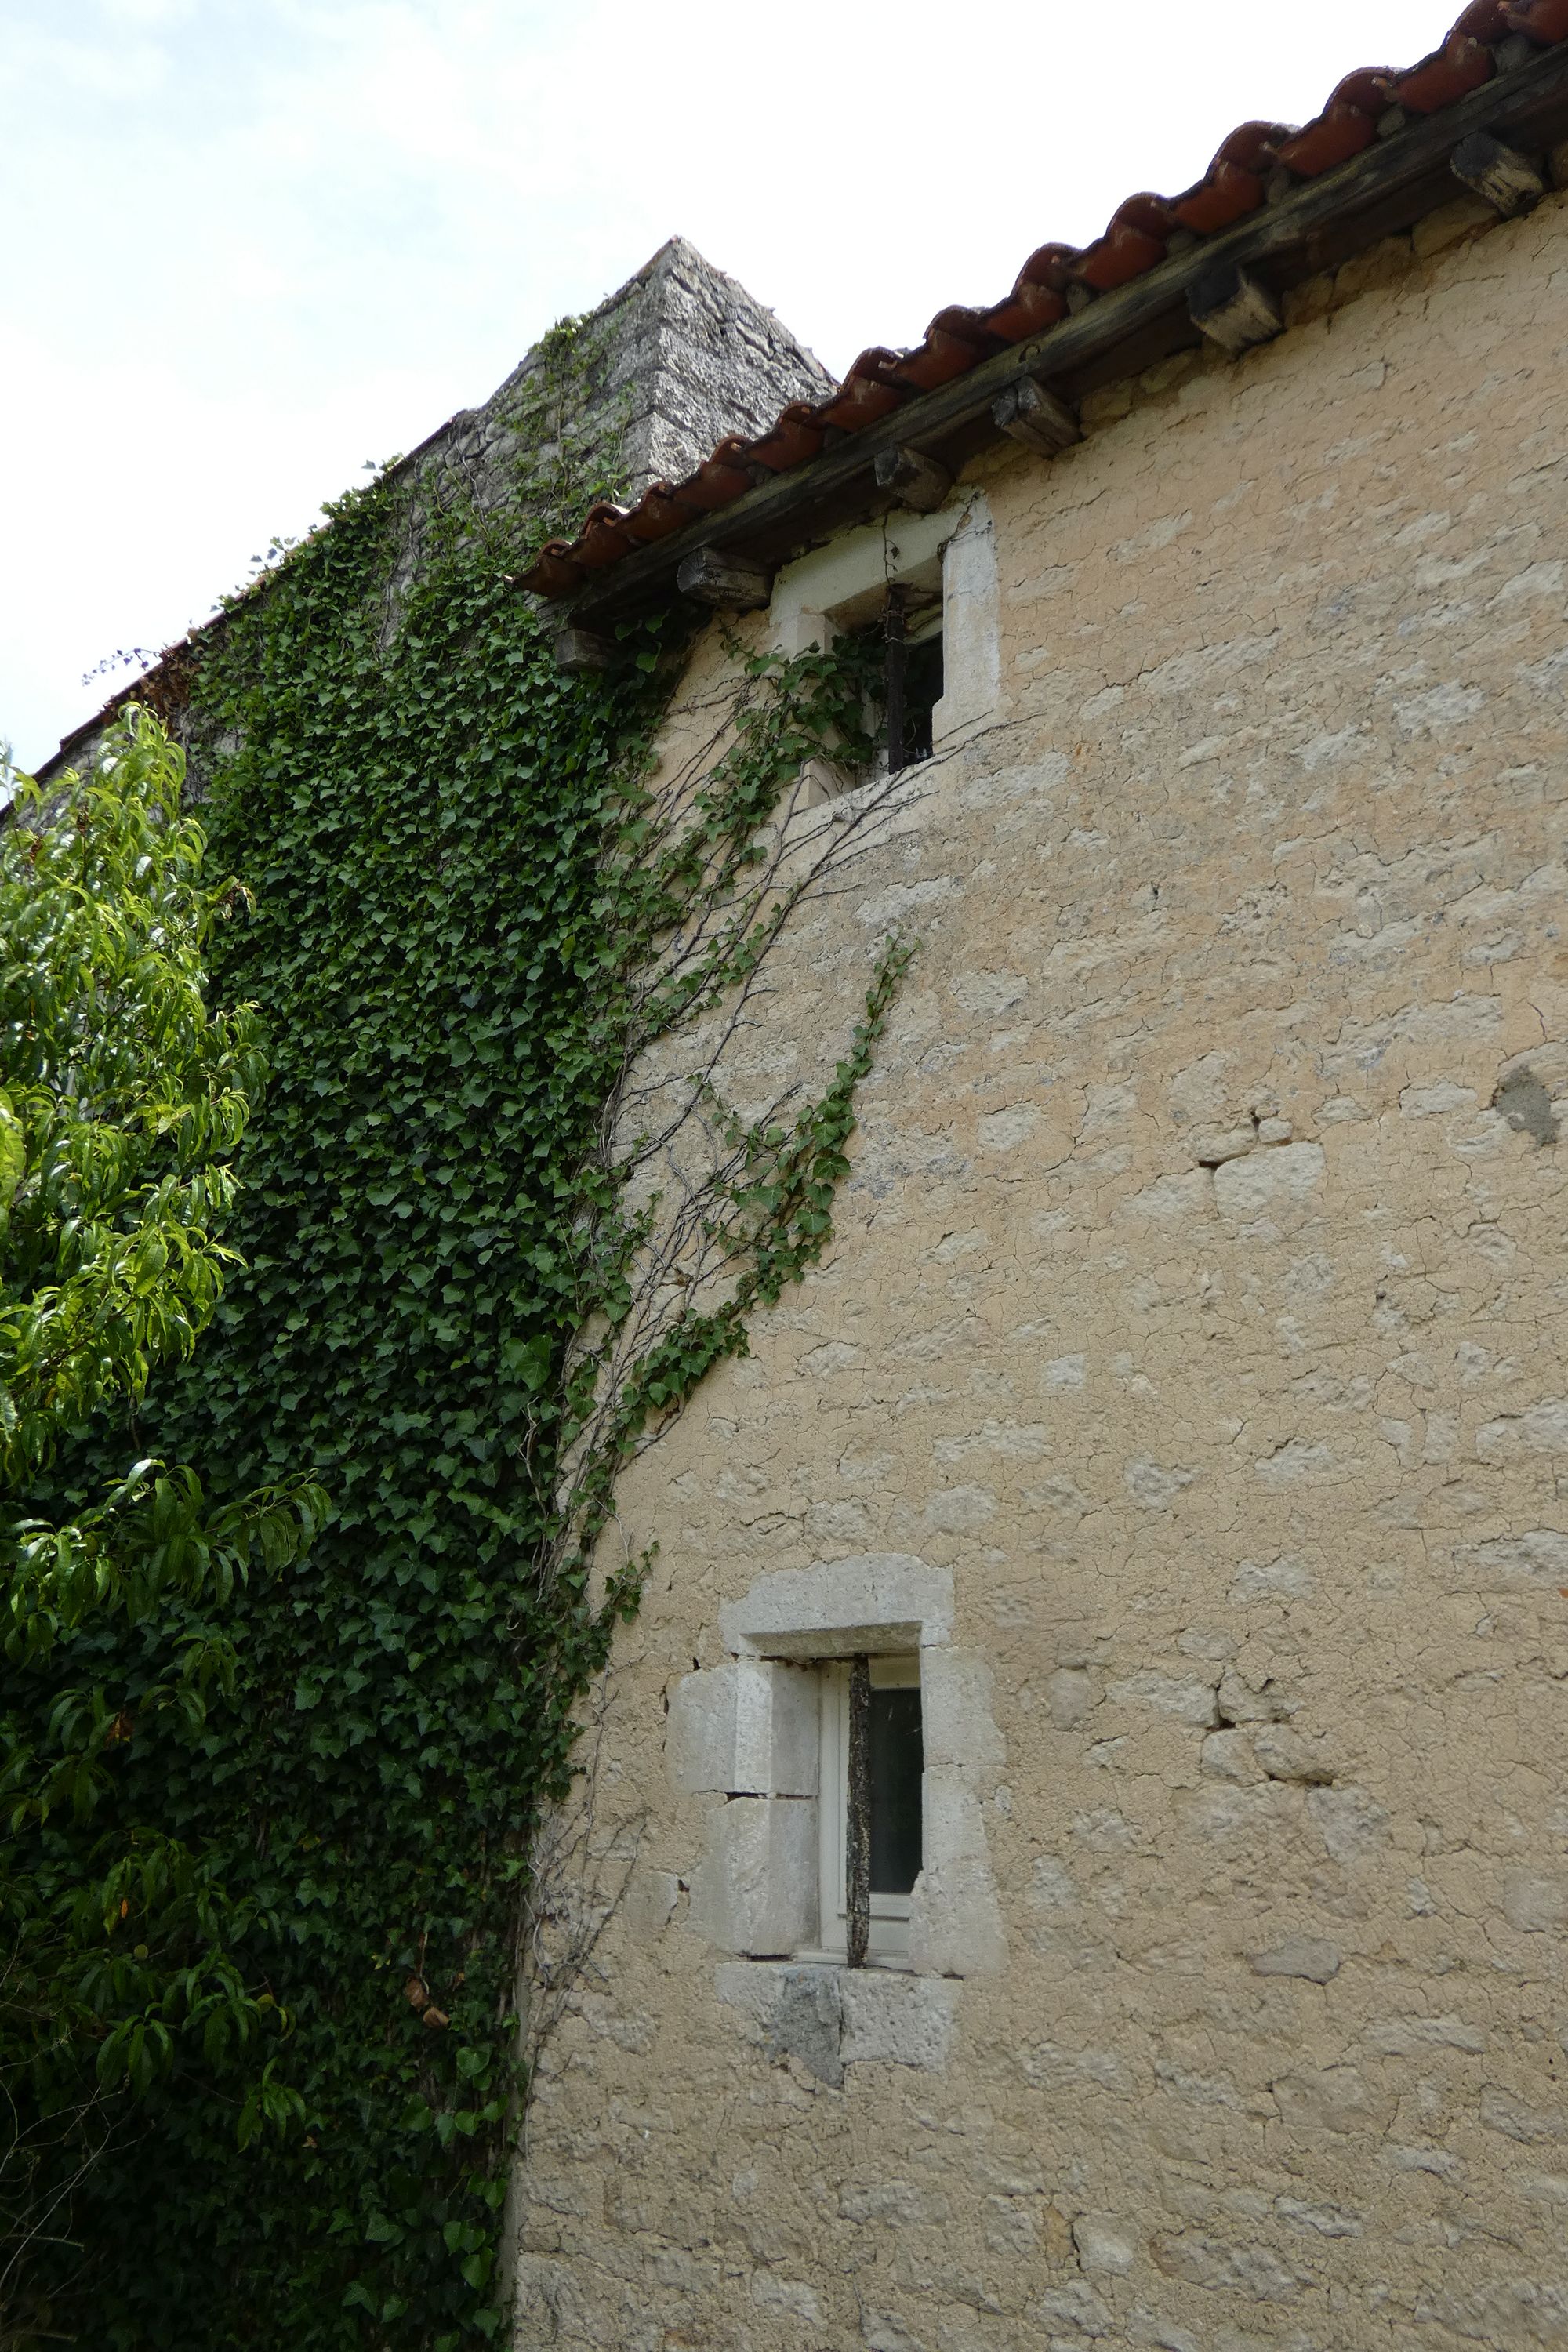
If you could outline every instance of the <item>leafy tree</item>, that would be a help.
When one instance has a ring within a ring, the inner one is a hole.
[[[68,1438],[109,1407],[133,1412],[155,1368],[189,1356],[216,1309],[233,1255],[216,1236],[237,1190],[233,1161],[268,1074],[254,1010],[208,1011],[204,954],[212,929],[243,892],[205,882],[203,826],[182,806],[184,759],[148,712],[129,709],[86,779],[72,772],[48,798],[23,778],[0,839],[0,1643],[9,1669],[0,1751],[8,1832],[0,1874],[0,2338],[26,2340],[24,2275],[30,2250],[68,2230],[70,2188],[172,2060],[177,2041],[195,2039],[213,2061],[286,2023],[229,1957],[238,1920],[208,1864],[153,1829],[62,1842],[56,1817],[87,1823],[145,1716],[166,1713],[194,1733],[235,1674],[232,1645],[210,1629],[175,1644],[174,1664],[132,1692],[93,1677],[58,1692],[42,1741],[26,1730],[22,1685],[47,1656],[74,1643],[90,1667],[94,1624],[113,1616],[133,1628],[184,1603],[224,1604],[257,1559],[274,1572],[300,1553],[327,1509],[321,1488],[296,1479],[210,1510],[195,1471],[135,1458],[108,1493],[60,1518],[29,1514],[26,1497]],[[262,2064],[237,2120],[242,2136],[291,2111]]]

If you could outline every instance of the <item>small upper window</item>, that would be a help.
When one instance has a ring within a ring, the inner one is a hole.
[[[821,1669],[821,1810],[820,1942],[824,1952],[852,1964],[897,1964],[908,1957],[910,1897],[923,1862],[923,1758],[919,1658],[911,1656],[863,1658],[832,1664]]]
[[[933,754],[933,711],[944,690],[942,592],[896,583],[888,589],[883,622],[886,648],[886,702],[889,768],[891,772],[922,761]]]

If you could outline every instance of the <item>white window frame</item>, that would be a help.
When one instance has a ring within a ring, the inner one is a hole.
[[[850,1662],[842,1660],[826,1663],[820,1672],[819,1851],[818,1947],[799,1956],[845,1961],[847,1941],[847,1865]],[[908,1969],[912,1896],[872,1893],[867,1964]],[[871,1688],[921,1688],[921,1661],[917,1654],[870,1657],[869,1662]],[[925,1813],[922,1790],[922,1848]]]

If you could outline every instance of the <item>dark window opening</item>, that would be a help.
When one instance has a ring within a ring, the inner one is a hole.
[[[921,596],[897,583],[889,588],[885,615],[887,740],[890,772],[931,759],[933,749],[933,710],[943,691],[943,664],[940,596]]]
[[[905,752],[902,764],[911,764],[929,759],[933,753],[933,708],[943,693],[943,651],[941,632],[908,648]]]
[[[921,1778],[924,1759],[919,1688],[873,1688],[869,1695],[869,1882],[871,1894],[908,1895],[912,1890],[922,1862]]]

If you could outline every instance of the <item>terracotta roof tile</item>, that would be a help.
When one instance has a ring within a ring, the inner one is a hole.
[[[1432,58],[1393,82],[1390,94],[1395,103],[1422,113],[1439,111],[1492,78],[1497,69],[1490,47],[1479,40],[1457,31]]]
[[[1504,5],[1503,14],[1510,27],[1545,44],[1554,44],[1568,37],[1568,0],[1517,0],[1517,5]]]
[[[731,437],[682,484],[655,483],[629,513],[600,505],[591,510],[575,541],[551,541],[520,584],[551,599],[566,599],[626,555],[742,497],[754,481],[811,462],[831,433],[851,436],[883,420],[902,403],[955,380],[996,351],[1041,332],[1067,315],[1070,288],[1091,299],[1131,283],[1165,259],[1173,236],[1208,237],[1234,226],[1265,204],[1270,177],[1281,168],[1303,182],[1316,178],[1364,152],[1385,131],[1397,137],[1400,110],[1417,118],[1441,112],[1490,79],[1499,68],[1492,47],[1521,32],[1545,47],[1568,40],[1568,0],[1472,0],[1440,45],[1409,69],[1364,68],[1342,79],[1318,116],[1300,128],[1258,121],[1243,124],[1226,140],[1202,180],[1177,196],[1137,194],[1120,205],[1102,236],[1083,247],[1044,244],[1026,260],[1010,294],[988,308],[949,307],[938,312],[920,343],[902,353],[877,346],[860,353],[836,391],[821,404],[791,403],[766,434],[751,443]]]
[[[752,487],[752,478],[747,467],[747,445],[737,436],[730,436],[720,443],[715,450],[694,472],[676,486],[675,496],[684,504],[704,513],[731,503]]]
[[[775,472],[809,460],[819,453],[827,429],[816,410],[807,403],[793,403],[783,411],[770,435],[750,445],[752,461]]]
[[[1389,76],[1361,72],[1340,85],[1321,114],[1279,148],[1279,162],[1303,178],[1314,178],[1351,159],[1371,144],[1377,135],[1377,121],[1388,103]]]
[[[635,540],[641,543],[651,543],[674,532],[691,520],[697,509],[681,502],[674,487],[661,478],[653,483],[644,494],[638,505],[626,518],[626,527]]]
[[[928,327],[923,342],[903,356],[890,372],[895,382],[920,391],[930,391],[968,371],[978,360],[998,346],[998,341],[988,333],[979,311],[955,306],[941,311]]]

